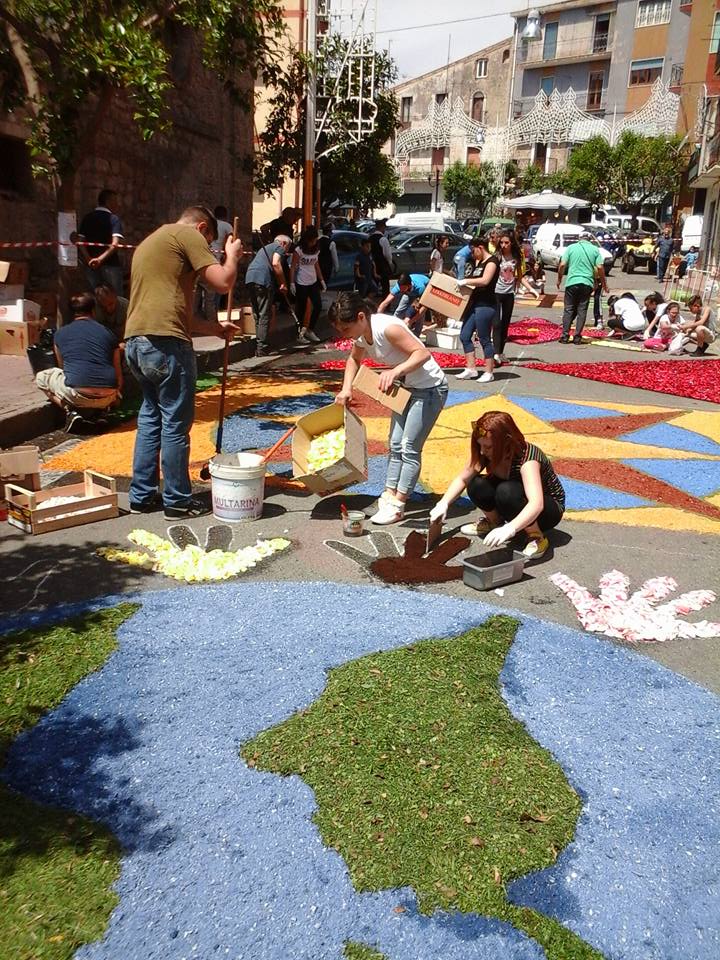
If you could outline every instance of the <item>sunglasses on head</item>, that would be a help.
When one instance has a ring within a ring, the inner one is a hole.
[[[472,423],[473,430],[473,434],[478,437],[483,437],[487,435],[488,431],[484,427],[480,425],[480,421],[476,421]]]

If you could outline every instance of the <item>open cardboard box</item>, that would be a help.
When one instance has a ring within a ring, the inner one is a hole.
[[[0,502],[5,498],[5,484],[9,482],[34,491],[41,490],[39,447],[31,445],[24,445],[5,450],[0,450]]]
[[[420,303],[442,316],[457,320],[463,316],[472,292],[470,288],[462,288],[455,277],[434,271],[420,299]]]
[[[396,382],[389,393],[382,392],[379,387],[379,375],[366,366],[361,365],[353,381],[352,387],[395,412],[399,414],[403,413],[411,396],[409,391]]]
[[[366,430],[362,420],[347,407],[333,403],[298,419],[292,441],[293,476],[300,481],[312,492],[323,496],[367,479],[368,473],[368,448]],[[312,439],[317,435],[345,426],[345,446],[344,457],[315,473],[308,473],[307,458]]]
[[[9,523],[32,535],[117,517],[119,512],[115,479],[91,470],[85,470],[82,483],[59,486],[36,492],[9,483],[6,487]],[[78,497],[73,502],[46,507],[46,502],[59,497]]]

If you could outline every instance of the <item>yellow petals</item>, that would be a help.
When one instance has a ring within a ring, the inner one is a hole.
[[[309,473],[315,473],[339,461],[345,454],[345,428],[341,427],[315,436],[311,441],[307,457],[307,469]]]

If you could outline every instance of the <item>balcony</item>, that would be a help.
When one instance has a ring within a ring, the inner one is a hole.
[[[579,109],[587,113],[593,114],[597,114],[601,117],[607,110],[607,105],[606,92],[604,91],[602,96],[598,96],[593,92],[576,91],[576,102]],[[536,107],[536,101],[535,97],[526,97],[521,99],[514,99],[513,104],[513,118],[517,120],[530,113]]]
[[[672,64],[670,73],[669,84],[670,89],[677,93],[683,82],[684,64]]]
[[[592,37],[588,36],[564,39],[561,34],[556,43],[548,49],[546,44],[541,40],[519,45],[518,62],[528,68],[541,67],[579,62],[605,60],[610,59],[612,52],[612,39],[608,33],[601,32]]]

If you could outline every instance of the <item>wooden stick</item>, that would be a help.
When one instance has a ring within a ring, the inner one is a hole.
[[[224,422],[224,416],[229,358],[230,335],[228,331],[225,341],[221,390],[218,418],[218,426],[216,436],[216,445],[215,450],[216,454],[221,453],[222,445]],[[227,314],[229,322],[232,322],[233,296],[234,283],[228,292]],[[233,223],[233,240],[237,238],[239,227],[239,218],[235,217]]]
[[[294,431],[296,429],[296,425],[292,425],[265,454],[262,461],[263,463],[267,463],[271,456],[281,447]]]

